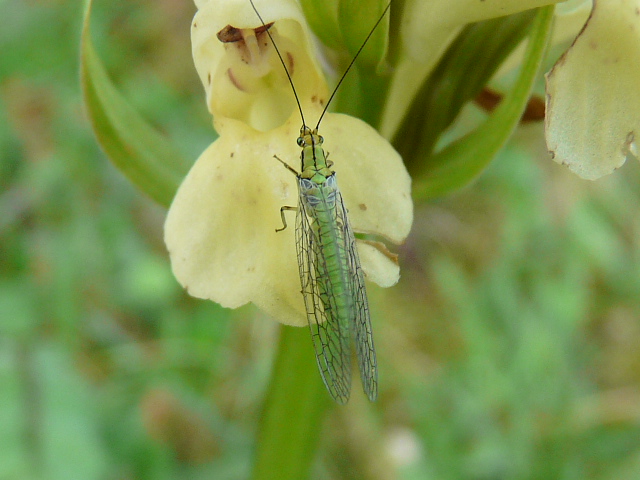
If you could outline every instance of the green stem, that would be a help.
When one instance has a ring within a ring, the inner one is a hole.
[[[280,480],[299,480],[308,478],[320,437],[321,424],[330,399],[318,374],[308,329],[282,326],[280,330],[280,337],[277,354],[261,417],[252,480],[258,480],[278,478]]]

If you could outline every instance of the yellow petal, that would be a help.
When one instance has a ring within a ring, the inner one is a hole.
[[[297,204],[297,189],[294,177],[265,152],[270,144],[270,135],[254,131],[241,124],[236,124],[236,135],[221,136],[199,158],[181,185],[169,211],[165,226],[165,240],[170,254],[173,272],[181,284],[195,297],[210,299],[226,307],[233,308],[252,302],[284,323],[301,324],[305,323],[295,252],[293,218],[289,218],[290,228],[276,234],[275,229],[281,226],[280,206]],[[285,156],[294,155],[297,148],[291,140],[292,146],[282,145],[278,147]]]
[[[556,161],[567,166],[582,178],[594,180],[612,172],[623,164],[626,158],[634,150],[634,140],[640,130],[640,59],[640,0],[600,0],[595,2],[593,11],[584,29],[572,46],[558,62],[547,76],[547,102],[546,125],[547,146]]]

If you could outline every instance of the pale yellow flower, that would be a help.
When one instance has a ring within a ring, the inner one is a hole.
[[[306,325],[306,319],[298,275],[293,216],[289,217],[289,228],[281,232],[280,208],[284,205],[294,206],[298,204],[296,178],[272,157],[276,155],[298,170],[300,149],[296,144],[301,122],[294,98],[283,68],[262,26],[247,0],[197,1],[199,9],[193,21],[192,35],[194,60],[207,95],[207,101],[219,137],[198,159],[181,185],[169,211],[165,226],[165,236],[174,274],[191,295],[212,300],[226,307],[233,308],[252,302],[279,321],[293,325]],[[354,231],[382,236],[395,243],[403,242],[413,221],[409,177],[398,154],[374,129],[358,119],[344,115],[328,113],[324,118],[320,130],[325,139],[325,151],[330,153]],[[308,124],[314,125],[328,97],[326,83],[316,61],[307,26],[296,2],[291,0],[255,1],[266,23],[275,22],[270,30],[290,70]],[[391,257],[373,244],[357,241],[365,278],[383,286],[391,286],[398,281],[399,267]],[[228,25],[241,30],[228,30],[227,40],[239,33],[242,41],[222,43],[216,35]]]

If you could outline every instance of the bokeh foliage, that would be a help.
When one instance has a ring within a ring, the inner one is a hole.
[[[0,397],[0,479],[99,479],[246,478],[250,471],[265,388],[277,341],[275,324],[250,307],[228,312],[214,304],[189,298],[173,279],[162,240],[163,211],[130,185],[99,151],[83,112],[78,79],[78,51],[82,9],[81,1],[0,2],[4,27],[0,31]],[[322,447],[315,461],[314,478],[495,479],[635,479],[640,468],[640,219],[635,210],[640,198],[640,171],[634,163],[598,183],[584,183],[547,159],[540,124],[523,126],[479,181],[451,197],[417,205],[414,231],[400,252],[403,276],[399,285],[388,291],[371,288],[373,318],[380,361],[382,392],[375,406],[363,402],[356,387],[350,406],[332,410],[322,428]],[[188,30],[195,8],[190,2],[98,2],[93,15],[94,41],[120,91],[189,158],[194,159],[215,138],[190,58]]]

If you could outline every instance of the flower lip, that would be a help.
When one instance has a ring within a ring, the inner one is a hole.
[[[293,226],[276,233],[282,224],[280,207],[294,204],[298,198],[296,177],[275,162],[274,154],[286,161],[299,155],[298,147],[291,141],[299,132],[298,117],[293,115],[280,128],[258,133],[242,122],[229,122],[224,132],[199,158],[183,182],[171,206],[165,225],[165,238],[175,276],[192,296],[210,299],[232,309],[251,301],[282,323],[301,326],[307,324],[304,303],[301,295]],[[398,154],[373,128],[358,119],[341,114],[328,113],[323,124],[327,145],[339,166],[338,179],[354,232],[373,234],[400,244],[409,233],[412,217],[410,178]],[[399,266],[377,246],[357,241],[363,269],[368,279],[383,286],[390,286],[398,282]]]

